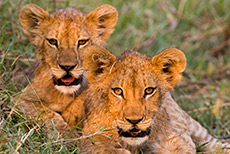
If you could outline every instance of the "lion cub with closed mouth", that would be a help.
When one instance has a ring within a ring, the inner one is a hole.
[[[82,151],[90,153],[134,153],[138,152],[149,153],[173,153],[194,154],[195,150],[174,130],[167,112],[165,108],[161,108],[162,101],[167,97],[167,92],[173,89],[173,87],[181,78],[181,74],[184,70],[186,66],[186,58],[182,51],[175,48],[170,48],[163,51],[159,54],[151,58],[132,50],[127,51],[118,59],[112,54],[103,48],[95,46],[88,48],[84,55],[84,66],[87,70],[87,77],[90,82],[89,88],[86,92],[85,102],[86,116],[83,129],[86,134],[98,132],[98,127],[104,126],[106,130],[110,129],[112,130],[99,132],[92,136],[93,142],[86,140],[82,145]]]
[[[50,14],[38,6],[33,4],[25,5],[20,12],[20,21],[24,29],[26,35],[30,41],[36,48],[37,56],[39,60],[39,65],[35,72],[35,76],[31,84],[26,87],[18,99],[20,107],[26,115],[36,116],[45,121],[48,126],[52,126],[51,118],[57,130],[61,132],[70,129],[67,123],[61,115],[62,113],[77,96],[88,87],[88,81],[85,76],[85,70],[82,63],[84,50],[91,45],[104,45],[112,33],[118,18],[118,14],[115,8],[109,5],[102,5],[94,10],[87,14],[83,14],[83,13],[74,8],[68,8],[57,10],[54,13]],[[77,121],[82,118],[84,110],[83,103],[78,103],[78,109],[79,109],[75,116]]]

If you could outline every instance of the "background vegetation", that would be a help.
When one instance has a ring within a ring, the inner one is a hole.
[[[78,151],[78,148],[67,149],[62,140],[57,134],[48,137],[45,135],[47,131],[42,128],[32,119],[25,119],[17,110],[18,107],[13,98],[19,94],[23,88],[25,84],[19,82],[24,76],[20,75],[20,70],[25,70],[31,66],[35,59],[34,47],[31,46],[23,33],[18,17],[20,9],[27,3],[34,3],[51,12],[56,9],[71,6],[76,7],[80,10],[86,13],[92,10],[98,6],[105,3],[113,5],[118,9],[119,15],[119,20],[114,33],[107,43],[106,48],[117,55],[120,55],[125,49],[136,48],[141,52],[151,56],[168,47],[176,47],[182,50],[186,55],[188,64],[182,81],[178,84],[173,93],[177,102],[194,118],[209,130],[211,134],[218,138],[228,137],[230,133],[230,51],[230,0],[204,0],[200,1],[196,0],[131,0],[86,0],[43,0],[39,1],[25,0],[1,0],[0,3],[0,153],[73,153]]]

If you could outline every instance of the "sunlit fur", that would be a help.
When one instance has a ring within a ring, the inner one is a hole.
[[[89,88],[86,92],[85,102],[87,114],[83,129],[86,134],[89,133],[97,132],[99,127],[103,126],[105,130],[113,129],[109,131],[103,131],[94,136],[93,136],[96,146],[86,140],[83,144],[82,152],[95,153],[134,153],[138,152],[149,153],[156,153],[160,148],[167,147],[166,144],[170,144],[171,147],[177,149],[181,153],[187,153],[194,154],[196,150],[193,148],[182,139],[183,143],[182,147],[175,143],[169,143],[169,137],[176,137],[181,138],[177,132],[171,127],[171,122],[165,110],[161,108],[162,102],[167,92],[171,90],[176,83],[180,80],[181,74],[184,70],[186,65],[186,60],[184,55],[180,50],[173,48],[166,49],[158,55],[151,58],[131,50],[126,52],[118,59],[106,50],[102,48],[93,46],[89,48],[84,56],[84,67],[87,68],[87,76],[91,84]],[[145,89],[152,86],[156,91],[147,95],[145,93]],[[123,91],[115,94],[113,88],[119,88]],[[139,122],[134,125],[128,120],[139,120]],[[142,136],[131,136],[134,134],[138,134]],[[133,131],[134,127],[137,131]],[[120,135],[123,133],[127,135]]]
[[[71,7],[58,10],[51,14],[38,6],[33,4],[28,4],[22,8],[19,15],[21,24],[23,27],[24,32],[32,44],[36,47],[36,51],[39,63],[39,65],[35,72],[35,76],[30,85],[27,86],[19,97],[19,104],[22,110],[26,115],[39,116],[40,119],[44,119],[47,125],[53,127],[49,119],[52,119],[54,124],[58,130],[62,131],[69,130],[69,126],[60,113],[63,113],[67,108],[70,103],[77,99],[82,98],[80,95],[88,86],[88,81],[85,75],[85,70],[82,63],[84,50],[93,44],[100,45],[104,45],[112,33],[117,21],[117,11],[113,6],[105,5],[100,6],[86,15],[76,9]],[[81,120],[84,112],[83,101],[80,101],[75,112],[75,121]],[[79,40],[86,40],[84,44],[78,44]],[[68,79],[76,82],[71,85],[68,83]],[[67,70],[64,66],[72,66],[71,70]],[[62,79],[62,78],[67,80],[65,84]],[[54,39],[53,43],[51,43],[50,39]]]

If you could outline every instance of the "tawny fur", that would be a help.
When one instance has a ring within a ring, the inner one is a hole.
[[[133,153],[137,152],[152,153],[186,153],[195,154],[195,148],[190,146],[176,131],[172,126],[171,120],[165,108],[161,107],[163,101],[167,95],[168,91],[172,90],[173,86],[180,80],[181,74],[184,70],[186,65],[186,60],[184,54],[176,48],[170,48],[164,51],[160,54],[152,58],[152,59],[137,52],[133,51],[126,51],[120,58],[116,60],[115,56],[104,49],[99,47],[89,47],[84,56],[84,67],[87,68],[87,76],[91,84],[89,88],[86,92],[85,105],[87,115],[84,124],[84,129],[85,134],[94,133],[102,126],[106,129],[111,129],[113,130],[100,132],[93,136],[96,146],[87,140],[82,143],[82,151],[90,153]],[[140,120],[140,122],[134,125],[140,130],[145,131],[149,128],[151,128],[150,134],[144,137],[136,138],[132,138],[120,136],[118,132],[119,128],[123,132],[129,131],[134,127],[129,121],[130,119],[135,120]],[[145,96],[145,91],[147,87],[152,87],[156,88],[154,93]],[[118,87],[123,90],[123,95],[118,95],[112,90]]]
[[[103,103],[96,103],[103,101],[108,103],[109,99],[106,92],[110,90],[109,88],[114,81],[112,80],[108,80],[110,75],[113,71],[118,72],[118,70],[124,70],[124,72],[119,72],[114,78],[121,81],[117,84],[125,84],[125,82],[131,82],[135,80],[143,78],[147,83],[148,79],[147,73],[140,75],[136,77],[129,76],[128,66],[135,65],[131,67],[138,72],[144,71],[147,68],[141,67],[136,67],[144,60],[142,59],[149,60],[151,59],[143,55],[141,60],[136,62],[134,61],[129,61],[121,66],[119,69],[115,70],[114,66],[118,63],[122,61],[122,58],[116,60],[115,56],[109,53],[99,49],[95,51],[95,49],[88,49],[92,51],[85,55],[84,60],[84,64],[86,68],[90,68],[87,76],[92,84],[93,88],[91,87],[87,95],[86,99],[86,103],[89,102],[87,106],[90,118],[90,112],[97,114],[91,117],[100,123],[100,118],[103,117],[107,117],[107,119],[103,118],[101,121],[102,126],[103,122],[108,123],[115,119],[108,115],[107,114],[110,114]],[[163,128],[164,124],[167,123],[166,129],[164,130],[169,130],[169,136],[171,132],[175,133],[180,136],[175,138],[183,142],[179,142],[178,144],[183,145],[184,140],[188,144],[183,147],[190,149],[191,148],[193,149],[204,144],[206,145],[200,150],[204,152],[219,153],[230,153],[229,151],[230,146],[229,143],[222,143],[218,140],[208,133],[208,131],[192,118],[184,111],[180,107],[172,98],[169,92],[166,92],[162,99],[161,112],[158,112],[156,117],[160,117],[160,121],[159,119],[158,122],[162,122],[164,118],[161,117],[167,117],[163,125],[159,125]],[[156,70],[160,68],[161,64],[168,58],[173,57],[178,60],[184,58],[178,55],[175,58],[174,55],[166,54],[163,52],[158,57],[164,57],[163,61],[156,57],[154,58],[157,62],[155,64]],[[176,73],[176,69],[179,70],[183,70],[185,66],[180,63],[175,63],[171,62],[176,66],[166,71],[171,71],[171,75]],[[170,79],[171,83],[174,84],[182,77],[178,75],[173,78],[165,77],[165,79]],[[156,126],[156,134],[160,133],[159,132],[157,125]],[[99,70],[110,74],[102,73],[98,73],[98,69]],[[140,88],[138,83],[134,89],[139,89]],[[106,116],[101,115],[101,113],[106,112]],[[139,112],[139,109],[133,109],[134,111]],[[194,150],[187,150],[190,152],[194,153]],[[168,134],[163,130],[162,134]],[[157,142],[159,139],[157,135],[156,140]],[[127,51],[125,55],[130,55]],[[119,108],[115,108],[119,113]],[[96,130],[97,126],[95,125],[94,129]],[[159,144],[156,144],[156,147],[159,147]],[[92,65],[92,61],[93,61],[95,65]],[[167,83],[163,85],[167,87]],[[97,111],[93,111],[96,107]],[[173,130],[167,129],[169,128],[173,128]],[[173,146],[169,149],[174,149]],[[162,149],[168,149],[166,148],[159,148]],[[136,97],[133,94],[132,97]],[[116,135],[116,141],[118,140]],[[170,143],[165,145],[171,145]],[[96,104],[94,107],[94,102]],[[148,77],[151,79],[152,77]],[[131,89],[130,87],[127,89]],[[88,127],[91,128],[92,126]]]
[[[191,117],[184,111],[181,108],[173,99],[170,94],[171,93],[167,93],[167,95],[163,102],[162,106],[167,112],[171,120],[172,125],[175,129],[185,140],[189,145],[193,147],[197,147],[202,145],[205,144],[201,150],[201,151],[205,152],[214,153],[224,153],[229,154],[230,152],[230,147],[229,143],[225,142],[223,142],[223,143],[209,134],[206,128],[202,127],[200,123],[196,121]]]
[[[112,33],[117,21],[117,12],[115,8],[109,5],[103,5],[90,12],[89,14],[84,14],[74,8],[67,8],[58,10],[51,14],[50,14],[38,6],[33,4],[28,4],[21,9],[20,16],[20,21],[24,29],[26,35],[30,41],[36,48],[39,65],[35,72],[35,76],[31,84],[26,87],[18,98],[19,104],[23,112],[27,115],[36,116],[40,119],[44,119],[48,126],[52,125],[50,119],[52,119],[57,130],[69,130],[70,128],[66,121],[63,118],[61,114],[67,109],[69,104],[75,100],[81,99],[83,97],[75,98],[88,87],[88,82],[85,76],[85,70],[82,63],[83,53],[86,48],[94,44],[99,45],[104,45]],[[81,79],[79,84],[70,86],[62,85],[56,85],[54,81],[59,79],[68,74],[69,74],[76,79]],[[76,122],[81,119],[84,112],[83,100],[79,102],[75,108],[77,108],[74,118]],[[60,66],[72,66],[71,70],[65,70]],[[67,112],[64,114],[66,118],[70,117]],[[85,43],[78,43],[81,39]],[[55,39],[53,45],[51,39]]]

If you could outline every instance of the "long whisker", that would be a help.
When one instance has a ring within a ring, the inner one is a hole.
[[[117,61],[115,61],[111,67],[109,73],[110,75],[111,73],[113,68]]]

